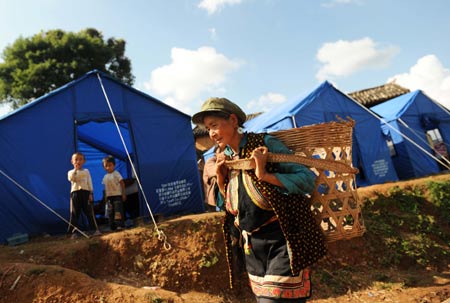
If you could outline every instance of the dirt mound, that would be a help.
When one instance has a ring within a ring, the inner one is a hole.
[[[158,234],[152,226],[144,226],[91,238],[70,239],[65,236],[34,239],[28,243],[14,247],[2,246],[0,256],[0,273],[2,277],[0,288],[0,302],[182,302],[215,302],[232,301],[237,292],[229,290],[221,227],[222,213],[206,213],[175,219],[161,223],[158,227],[167,237],[166,247],[158,238]],[[244,296],[251,296],[249,289]],[[167,250],[167,244],[172,247]]]
[[[146,225],[89,239],[79,238],[75,240],[62,236],[45,237],[32,239],[28,243],[13,247],[5,246],[0,247],[0,303],[21,302],[133,302],[137,303],[178,302],[238,302],[243,303],[255,301],[244,277],[233,291],[229,289],[226,263],[221,226],[223,213],[205,213],[166,220],[157,225],[164,233],[171,248],[167,249],[152,225]],[[427,303],[442,302],[450,297],[450,255],[439,262],[440,266],[403,266],[381,263],[380,247],[374,247],[373,235],[367,234],[361,237],[346,241],[340,241],[329,244],[329,255],[313,267],[313,296],[309,302],[323,303],[364,302],[416,302]],[[362,188],[360,195],[368,197],[387,191],[393,184]],[[396,183],[397,186],[421,186],[427,179],[411,183]],[[449,176],[435,178],[447,180]]]

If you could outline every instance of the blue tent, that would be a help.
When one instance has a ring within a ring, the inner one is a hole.
[[[247,121],[245,125],[246,130],[256,132],[269,132],[320,123],[339,120],[335,117],[354,119],[355,123],[352,152],[353,154],[353,164],[361,171],[357,176],[357,184],[360,186],[383,183],[389,181],[394,181],[399,180],[397,176],[390,157],[388,148],[386,143],[379,128],[380,121],[361,105],[334,87],[329,82],[325,81],[312,92],[303,98],[293,100],[273,110],[260,115],[251,120]]]
[[[98,71],[93,71],[7,115],[0,119],[0,242],[5,242],[7,238],[16,233],[38,234],[43,233],[58,233],[66,231],[68,225],[38,201],[42,202],[65,218],[69,219],[69,201],[70,183],[67,179],[67,171],[73,168],[70,162],[71,156],[75,151],[83,151],[87,160],[85,166],[92,174],[95,200],[101,200],[103,187],[101,181],[105,173],[100,159],[111,153],[117,160],[116,168],[124,178],[133,178],[134,174],[128,158],[128,154],[135,167],[152,212],[166,215],[184,213],[194,213],[203,211],[202,194],[198,171],[190,117],[156,99],[118,81]],[[140,192],[139,211],[141,216],[149,216],[149,211]],[[113,120],[107,99],[116,118],[117,126]]]
[[[394,145],[396,154],[392,159],[398,175],[400,179],[419,177],[439,172],[440,168],[435,159],[428,154],[434,155],[434,153],[426,134],[428,130],[438,129],[448,150],[450,146],[450,114],[446,109],[436,103],[422,92],[417,90],[390,100],[370,108],[376,113],[383,118],[382,127],[384,134],[391,139]],[[410,138],[410,141],[404,137]]]

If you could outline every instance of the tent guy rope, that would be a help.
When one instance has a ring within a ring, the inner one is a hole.
[[[445,169],[450,169],[450,161],[448,160],[444,157],[441,159],[438,158],[425,150],[417,144],[414,141],[414,145],[423,151],[433,159],[438,162],[445,167],[447,168]],[[405,122],[400,118],[399,117],[398,121],[416,136],[419,141],[427,145],[429,145],[427,141],[423,140],[421,136],[412,128]],[[431,149],[436,153],[437,153],[436,149],[432,146],[430,146]],[[447,163],[443,163],[441,160],[445,161]]]
[[[84,237],[89,238],[89,235],[88,235],[73,225],[63,217],[46,204],[24,187],[21,185],[15,180],[0,169],[0,173],[23,191],[26,193],[43,206],[58,217],[69,225],[72,225],[76,231],[80,232]]]
[[[101,78],[99,73],[97,73],[97,77],[99,81],[102,91],[111,114],[117,130],[123,146],[127,155],[129,161],[133,172],[145,202],[151,218],[154,224],[156,231],[158,235],[158,240],[163,241],[163,245],[166,250],[171,250],[171,244],[167,241],[167,237],[162,230],[159,229],[156,221],[153,214],[146,196],[134,165],[122,134],[115,115],[113,110],[108,96],[104,87],[103,82]]]

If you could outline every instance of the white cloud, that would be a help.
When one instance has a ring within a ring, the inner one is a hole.
[[[199,8],[207,10],[208,14],[211,15],[221,10],[224,6],[238,4],[242,2],[242,0],[202,0],[198,5]]]
[[[440,60],[434,55],[426,55],[418,60],[415,65],[411,67],[408,73],[399,74],[392,77],[387,81],[396,81],[396,83],[412,90],[421,90],[429,96],[449,109],[450,109],[450,69],[443,66]]]
[[[344,5],[353,4],[362,5],[364,1],[360,0],[331,0],[331,1],[324,3],[321,4],[321,6],[327,8],[331,8],[340,5]]]
[[[319,49],[316,56],[317,60],[323,64],[315,76],[319,81],[323,81],[329,78],[347,76],[364,69],[375,69],[384,67],[388,65],[392,57],[398,53],[399,48],[395,46],[390,46],[380,47],[371,39],[367,37],[359,40],[350,41],[340,40],[336,42],[326,43]]]
[[[247,107],[249,113],[266,112],[285,102],[287,98],[283,95],[269,92],[265,95],[261,96],[256,100],[252,100],[248,103],[246,107]]]
[[[229,59],[224,55],[217,52],[214,48],[208,47],[202,47],[196,50],[191,50],[179,48],[172,48],[171,53],[172,62],[168,65],[160,67],[152,71],[150,80],[144,84],[145,89],[151,92],[150,94],[157,94],[162,97],[162,100],[175,107],[190,114],[189,103],[199,98],[202,93],[217,94],[222,94],[226,91],[222,85],[226,82],[228,74],[238,69],[243,63],[242,61]]]

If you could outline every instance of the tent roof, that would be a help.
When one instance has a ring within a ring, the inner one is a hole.
[[[268,112],[266,112],[255,118],[245,123],[246,130],[258,132],[265,131],[274,131],[280,129],[285,129],[285,126],[281,127],[275,126],[282,121],[294,121],[292,118],[304,110],[309,106],[314,104],[316,100],[322,100],[321,104],[326,107],[336,107],[336,106],[345,108],[345,111],[350,112],[351,110],[348,106],[349,103],[353,103],[358,107],[362,106],[340,91],[327,81],[326,80],[310,93],[287,102]],[[315,117],[313,112],[307,113],[314,122],[304,124],[310,124],[323,122],[323,118]],[[321,108],[317,110],[321,112],[331,108]],[[306,122],[306,115],[302,115],[302,121]],[[293,123],[289,122],[291,128],[294,127]],[[359,107],[358,110],[360,112]]]
[[[371,107],[371,110],[385,119],[385,120],[390,121],[397,119],[403,115],[403,114],[413,103],[416,97],[421,91],[417,90],[412,92],[402,95],[387,102]]]
[[[9,113],[1,117],[0,116],[0,120],[5,119],[17,113],[25,110],[31,107],[33,107],[49,98],[50,96],[55,95],[76,85],[80,82],[94,74],[99,74],[103,78],[107,78],[122,86],[127,88],[127,89],[132,91],[147,98],[151,98],[155,102],[159,103],[161,105],[166,107],[171,110],[179,113],[188,117],[190,116],[164,103],[157,99],[134,88],[123,83],[119,80],[101,71],[97,70],[93,70],[80,77],[54,90],[49,93],[44,95]]]
[[[416,90],[407,94],[405,94],[376,106],[371,107],[372,111],[384,118],[387,122],[395,120],[406,114],[430,114],[434,113],[439,115],[443,119],[447,120],[450,115],[450,111],[432,99],[420,90]]]

